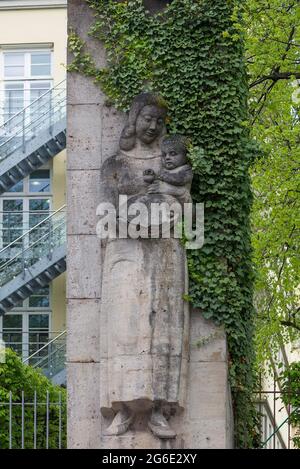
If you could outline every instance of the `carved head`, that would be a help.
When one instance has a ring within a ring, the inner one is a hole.
[[[165,122],[167,110],[166,106],[162,98],[152,93],[140,93],[133,101],[131,106],[127,123],[122,132],[120,140],[120,149],[127,151],[133,149],[137,139],[146,145],[150,145],[164,134],[165,130]]]
[[[173,135],[164,137],[161,143],[162,157],[162,161],[163,167],[169,170],[185,165],[187,161],[188,139],[180,135]]]

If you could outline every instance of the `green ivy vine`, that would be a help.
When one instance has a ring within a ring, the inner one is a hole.
[[[228,336],[230,372],[230,382],[233,395],[235,419],[236,447],[245,448],[254,447],[257,436],[255,408],[253,402],[254,373],[253,328],[253,274],[252,270],[249,216],[252,199],[248,171],[256,151],[249,137],[247,104],[248,90],[244,59],[242,29],[239,19],[239,9],[243,2],[235,0],[175,0],[163,11],[154,16],[145,10],[142,0],[131,0],[119,2],[112,0],[86,0],[87,4],[94,10],[95,19],[89,34],[103,43],[107,53],[107,68],[98,70],[92,58],[86,51],[84,42],[77,36],[76,31],[70,31],[69,47],[74,59],[69,69],[93,77],[117,108],[126,111],[133,97],[143,90],[159,92],[168,103],[169,110],[168,131],[188,135],[194,145],[190,154],[195,172],[192,191],[194,202],[205,202],[205,244],[201,250],[189,251],[188,258],[190,281],[189,298],[193,306],[201,311],[204,317],[224,326]]]

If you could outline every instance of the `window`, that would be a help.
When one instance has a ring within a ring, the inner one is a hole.
[[[24,93],[24,83],[17,83],[11,82],[13,83],[5,83],[4,96],[4,121],[8,120],[14,115],[22,110],[25,106],[24,101],[25,98]]]
[[[29,298],[29,307],[48,307],[50,306],[49,299],[49,286],[44,286],[46,287],[41,288],[32,295]]]
[[[21,314],[7,314],[3,316],[2,338],[6,345],[14,350],[19,354],[22,355],[22,339],[23,323]]]
[[[35,171],[14,186],[7,192],[0,197],[0,249],[13,242],[23,234],[48,217],[51,211],[51,201],[52,197],[51,190],[51,170],[45,165],[40,169]],[[25,240],[25,244],[36,241],[50,229],[47,221],[33,230]],[[20,249],[21,245],[21,239],[19,244],[12,247]],[[41,243],[38,243],[39,248]]]
[[[5,314],[0,320],[0,337],[5,342],[6,346],[13,349],[21,356],[23,360],[34,353],[49,341],[50,327],[50,313],[49,308],[38,307],[27,310],[28,306],[28,299],[24,301],[24,310],[10,312]],[[37,356],[33,357],[32,363],[48,352],[43,349]],[[48,305],[49,303],[49,286],[48,288],[48,292],[43,296],[48,297]],[[55,332],[53,335],[57,335]]]
[[[4,247],[11,243],[23,234],[23,199],[10,199],[8,200],[3,200],[3,204],[2,227],[3,233],[2,238]]]
[[[41,348],[42,346],[48,342],[49,332],[49,314],[29,314],[29,355],[31,355]],[[39,353],[39,357],[47,353],[47,350],[44,350]],[[33,361],[34,362],[37,357],[35,357]]]
[[[39,170],[30,174],[29,181],[29,192],[49,192],[50,190],[50,171],[48,170]]]
[[[52,84],[51,80],[52,70],[52,52],[46,49],[44,50],[24,51],[14,52],[8,51],[3,53],[3,69],[1,74],[4,80],[4,102],[1,106],[3,109],[2,121],[5,122],[30,104],[51,88]],[[31,120],[34,117],[30,116]]]
[[[4,52],[4,71],[3,73],[4,79],[11,79],[20,78],[27,79],[39,77],[51,77],[51,50],[37,51],[8,52]]]

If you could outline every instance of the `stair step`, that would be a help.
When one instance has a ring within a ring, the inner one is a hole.
[[[50,280],[51,282],[53,278],[53,276],[51,272],[51,268],[50,268],[42,273]]]
[[[28,296],[28,291],[26,291],[24,287],[21,287],[17,292],[19,296],[23,299],[26,299]]]
[[[3,192],[6,192],[8,188],[8,187],[4,182],[2,176],[0,179],[0,187],[1,187]]]
[[[10,180],[10,183],[12,180],[13,184],[16,184],[19,180],[19,178],[16,178],[15,175],[13,175],[11,171],[8,173],[8,176]]]
[[[31,283],[28,283],[27,282],[26,287],[30,292],[33,292],[34,288],[29,284]]]
[[[21,179],[22,179],[27,176],[27,171],[25,171],[22,167],[21,169],[20,165],[17,165],[16,168],[21,177]]]
[[[45,145],[44,145],[39,148],[39,150],[35,153],[40,155],[39,156],[43,159],[44,163],[45,162],[49,160],[49,153],[45,147]]]
[[[51,156],[52,157],[58,153],[59,151],[59,149],[53,140],[49,141],[48,141],[46,145],[47,150]]]

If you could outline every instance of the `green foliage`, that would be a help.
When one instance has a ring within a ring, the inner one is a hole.
[[[146,12],[141,0],[118,2],[110,0],[86,0],[95,13],[95,22],[91,27],[90,34],[104,43],[107,53],[107,69],[91,71],[91,64],[82,49],[82,42],[76,47],[76,35],[71,37],[70,49],[74,54],[74,61],[70,67],[71,71],[82,72],[93,76],[117,108],[127,111],[133,97],[143,90],[159,92],[167,102],[169,110],[168,131],[187,135],[193,144],[190,156],[195,173],[192,190],[193,201],[205,203],[205,245],[201,250],[189,251],[188,256],[190,279],[189,298],[193,305],[200,310],[205,318],[213,319],[218,325],[224,325],[228,336],[230,360],[230,377],[234,400],[236,439],[237,447],[251,447],[255,438],[255,411],[251,401],[254,382],[252,368],[254,357],[252,342],[253,328],[252,282],[251,253],[249,216],[252,199],[248,171],[256,152],[247,128],[247,78],[245,69],[243,44],[239,19],[239,7],[243,2],[232,0],[201,0],[175,0],[160,14],[153,16]]]
[[[280,377],[282,393],[282,397],[283,401],[287,406],[291,406],[291,410],[290,423],[296,427],[300,427],[300,362],[295,362],[290,365],[285,371],[281,373]],[[293,440],[295,447],[300,449],[300,436],[294,436]]]
[[[256,298],[258,314],[256,324],[256,336],[257,356],[260,366],[271,355],[275,356],[280,346],[299,337],[300,325],[299,291],[300,275],[299,241],[300,225],[300,174],[299,170],[300,154],[299,121],[300,99],[300,89],[295,78],[300,78],[299,61],[300,27],[300,3],[296,1],[268,0],[248,0],[245,5],[246,50],[251,94],[250,104],[252,137],[260,142],[262,154],[253,167],[251,173],[254,192],[254,204],[252,213],[254,258],[257,267]]]
[[[25,403],[34,403],[34,391],[36,391],[37,403],[46,403],[46,398],[47,390],[49,393],[49,401],[51,404],[49,407],[49,448],[58,448],[59,422],[59,407],[53,403],[59,403],[59,394],[61,393],[62,410],[65,408],[66,398],[66,391],[58,386],[54,386],[40,371],[23,364],[18,355],[10,349],[6,349],[5,358],[5,363],[0,363],[0,449],[9,448],[9,405],[2,405],[9,402],[10,391],[14,403],[22,403],[22,390],[24,394]],[[24,448],[33,448],[34,422],[34,412],[33,405],[25,405],[24,418]],[[12,415],[12,448],[21,448],[22,415],[21,410],[21,405],[13,406]],[[46,448],[46,406],[37,405],[37,435],[36,439],[37,449]],[[65,412],[62,412],[62,447],[66,447],[65,428],[66,430],[66,417]]]

